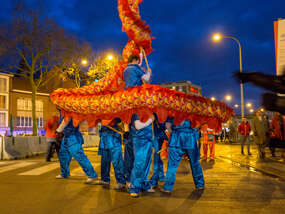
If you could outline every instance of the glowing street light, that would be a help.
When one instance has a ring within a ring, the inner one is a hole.
[[[235,104],[234,107],[237,108],[240,106],[237,104]]]
[[[252,107],[252,103],[248,103],[247,102],[246,107],[251,108]]]
[[[250,109],[250,112],[253,113],[255,111],[252,109]]]
[[[114,58],[114,56],[110,54],[110,55],[107,56],[108,61],[109,60],[113,60]]]
[[[230,95],[226,95],[225,98],[226,101],[231,101],[232,100],[232,96]]]
[[[212,41],[219,42],[222,38],[222,36],[220,34],[216,33],[217,34],[214,34],[212,38],[214,40]]]
[[[211,97],[211,101],[215,101],[217,99],[215,97]]]
[[[81,64],[85,66],[89,63],[88,62],[86,59],[82,59]]]
[[[214,34],[212,38],[214,42],[218,42],[225,38],[234,40],[238,45],[239,49],[239,58],[240,68],[240,72],[242,72],[242,51],[240,42],[236,37],[230,36],[225,36],[221,34],[217,33],[215,34]],[[240,83],[240,87],[241,101],[241,116],[244,117],[244,98],[243,89],[243,85],[244,84]]]
[[[260,111],[263,112],[265,111],[264,108],[261,108]]]

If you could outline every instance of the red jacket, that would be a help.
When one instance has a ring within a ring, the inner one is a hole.
[[[53,116],[53,117],[47,120],[44,128],[46,132],[46,137],[49,138],[55,138],[56,136],[55,132],[58,126],[59,120],[60,119],[56,116]]]
[[[284,118],[280,117],[282,118],[283,126],[283,130],[281,130],[280,124],[278,118],[276,117],[274,117],[271,122],[270,125],[270,137],[273,138],[277,138],[283,140],[285,140],[284,137],[285,139],[285,122]]]
[[[243,122],[239,125],[238,130],[238,132],[243,136],[248,136],[251,130],[251,128],[249,122]]]

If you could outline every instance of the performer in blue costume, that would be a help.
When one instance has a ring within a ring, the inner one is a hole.
[[[171,125],[172,123],[171,130],[172,130],[170,139],[169,144],[169,157],[167,171],[165,181],[163,188],[163,192],[167,192],[170,193],[173,189],[176,177],[176,172],[183,155],[184,153],[188,156],[190,164],[192,170],[192,174],[196,189],[204,189],[204,180],[202,168],[199,161],[200,159],[200,152],[197,143],[199,136],[198,130],[191,128],[191,122],[186,120],[182,124],[178,126],[173,126],[173,119]]]
[[[55,177],[59,179],[63,178],[67,178],[70,176],[70,172],[69,167],[72,157],[79,163],[85,173],[88,177],[88,178],[85,183],[89,184],[90,183],[91,183],[98,177],[94,169],[86,155],[85,155],[83,150],[82,145],[84,142],[82,135],[79,130],[79,126],[75,127],[73,125],[73,121],[69,118],[68,120],[64,119],[63,120],[57,130],[56,129],[57,133],[62,133],[63,131],[64,136],[59,153],[59,157],[61,170],[61,174]]]
[[[115,120],[111,122],[110,126],[102,126],[100,130],[100,138],[99,149],[98,154],[101,155],[101,180],[97,184],[103,185],[110,184],[110,167],[112,162],[115,173],[117,183],[114,189],[120,190],[125,188],[126,180],[124,176],[124,167],[122,154],[121,141],[122,139],[119,124],[122,121],[118,118],[115,118]]]
[[[138,56],[134,55],[130,55],[130,56],[128,59],[128,65],[125,69],[123,73],[126,87],[132,87],[139,86],[143,85],[143,82],[149,82],[151,77],[151,70],[149,70],[146,72],[144,72],[141,66],[142,62],[142,54],[140,54],[140,59]]]
[[[153,191],[149,182],[148,177],[151,163],[153,139],[152,138],[152,126],[153,118],[149,118],[149,120],[145,123],[141,122],[135,113],[132,118],[132,121],[129,127],[130,131],[130,140],[133,145],[134,155],[134,162],[130,180],[130,184],[129,189],[132,197],[138,197],[138,193],[144,190]],[[149,83],[151,75],[151,70],[144,72],[141,67],[143,54],[140,52],[140,58],[135,55],[131,55],[128,60],[128,65],[124,71],[123,75],[124,75],[125,86],[130,87],[141,86],[144,82]],[[128,160],[133,160],[130,156]],[[132,163],[127,163],[127,165],[132,165]]]
[[[131,181],[129,189],[132,197],[138,197],[138,193],[143,191],[154,192],[148,179],[149,174],[152,160],[153,135],[152,132],[152,123],[155,118],[150,118],[143,124],[135,113],[132,118],[131,127],[132,138],[134,149],[134,164],[132,172],[130,181]]]
[[[124,133],[124,174],[127,182],[130,182],[131,173],[133,168],[134,160],[134,156],[133,145],[132,136],[131,136],[129,131]]]
[[[166,123],[159,123],[156,113],[155,115],[155,120],[153,124],[154,130],[154,146],[155,150],[153,158],[153,174],[150,180],[152,187],[154,188],[158,186],[158,181],[164,181],[165,176],[164,173],[163,167],[163,163],[160,156],[159,151],[160,150],[161,150],[164,140],[168,140],[168,138],[165,132],[166,129],[165,124]]]

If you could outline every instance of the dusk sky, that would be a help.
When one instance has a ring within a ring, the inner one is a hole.
[[[221,100],[227,92],[232,94],[234,98],[230,105],[240,104],[240,91],[239,84],[232,77],[233,71],[239,69],[238,45],[233,41],[227,38],[219,43],[211,42],[211,35],[215,32],[219,32],[225,35],[237,37],[241,41],[243,58],[243,70],[248,71],[260,71],[275,74],[275,56],[273,22],[280,18],[285,18],[285,0],[241,0],[237,1],[225,0],[144,0],[140,8],[142,19],[149,24],[155,39],[153,43],[154,52],[148,57],[153,73],[153,83],[157,83],[187,80],[202,87],[203,96],[214,96]],[[121,24],[118,14],[116,0],[45,0],[45,5],[49,15],[55,19],[59,25],[63,26],[70,32],[91,43],[96,52],[112,48],[120,52],[127,42],[128,38],[121,28]],[[256,108],[259,104],[259,100],[262,90],[250,85],[245,85],[245,101],[253,101]],[[9,17],[15,1],[5,0],[1,2],[0,15],[0,22],[6,21]],[[39,0],[26,0],[29,6],[35,5]]]

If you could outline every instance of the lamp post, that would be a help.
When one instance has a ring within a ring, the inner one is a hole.
[[[242,54],[241,45],[238,39],[232,36],[225,36],[218,34],[214,34],[213,36],[213,40],[217,42],[224,38],[226,38],[234,40],[238,44],[239,48],[239,54],[240,68],[240,72],[242,72]],[[243,85],[241,81],[240,86],[241,102],[241,116],[244,117],[244,100]]]
[[[83,66],[87,66],[88,62],[86,59],[82,59],[81,62],[81,63]]]
[[[232,100],[232,96],[230,95],[226,95],[225,98],[225,100],[230,102]]]
[[[107,56],[107,59],[111,61],[112,59],[113,61],[114,56],[110,54]]]

